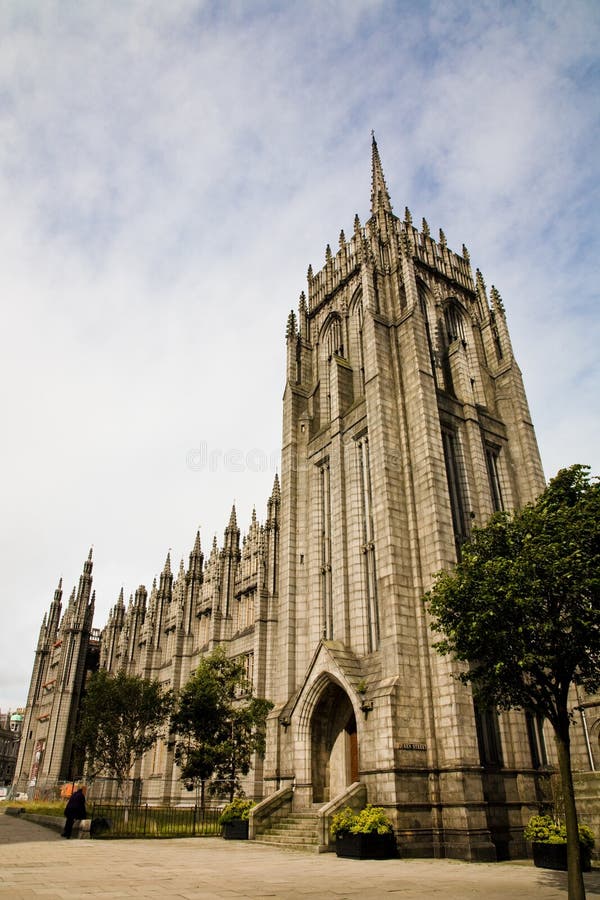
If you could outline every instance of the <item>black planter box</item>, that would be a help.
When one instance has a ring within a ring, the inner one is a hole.
[[[380,834],[376,833],[362,834],[347,833],[336,837],[335,847],[337,856],[346,858],[365,859],[383,859],[396,857],[396,845],[394,833]]]
[[[248,840],[249,823],[248,820],[236,819],[223,824],[223,838],[230,840]]]
[[[566,843],[560,844],[554,844],[534,842],[532,844],[534,865],[537,867],[563,871],[567,871],[567,847]],[[582,871],[587,872],[591,871],[591,861],[590,852],[585,848],[580,845],[581,865]]]

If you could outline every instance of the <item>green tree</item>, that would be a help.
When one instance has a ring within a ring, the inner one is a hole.
[[[471,541],[463,547],[462,558],[453,571],[439,573],[433,588],[426,596],[435,630],[443,635],[435,648],[468,664],[460,680],[471,684],[475,698],[484,706],[504,709],[521,708],[546,718],[553,728],[563,789],[567,839],[569,900],[582,900],[585,895],[579,855],[577,821],[570,755],[571,689],[574,684],[593,694],[600,686],[600,484],[590,477],[588,466],[576,465],[560,471],[537,501],[516,512],[495,514],[485,528],[474,529]]]
[[[120,793],[123,789],[134,763],[155,744],[172,710],[173,696],[171,691],[164,692],[159,683],[122,672],[112,675],[101,668],[90,677],[82,705],[82,712],[75,744],[84,752],[88,773],[92,778],[103,772],[115,778]]]
[[[239,778],[249,772],[254,752],[264,753],[265,745],[266,717],[273,704],[268,701],[254,697],[243,666],[239,660],[228,658],[221,647],[202,659],[198,668],[180,692],[171,722],[171,730],[177,734],[175,757],[181,768],[181,778],[201,781],[203,805],[205,783],[213,777],[228,782],[230,800],[239,788]]]

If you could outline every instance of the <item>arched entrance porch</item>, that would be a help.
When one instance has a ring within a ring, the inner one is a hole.
[[[310,734],[311,738],[311,772],[313,803],[326,803],[340,793],[349,785],[359,780],[358,747],[357,725],[354,710],[347,694],[336,682],[328,681],[315,707],[311,720]]]

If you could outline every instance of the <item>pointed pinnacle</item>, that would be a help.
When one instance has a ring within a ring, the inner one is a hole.
[[[404,220],[406,225],[412,225],[412,216],[408,207],[407,205],[405,208],[405,218]]]
[[[483,276],[479,268],[476,268],[476,284],[477,286],[484,296],[487,296],[486,286],[484,281]]]
[[[165,565],[163,571],[164,574],[171,574],[171,569],[170,550],[169,550],[165,561]]]
[[[503,302],[500,294],[498,290],[492,285],[490,292],[490,296],[494,309],[503,315],[505,314],[505,310]]]
[[[228,529],[237,529],[237,520],[235,502],[232,506],[229,523],[228,525]]]
[[[201,551],[201,546],[200,531],[198,528],[197,532],[192,552],[193,555],[200,555]]]
[[[297,331],[297,327],[296,316],[294,310],[291,310],[288,317],[286,328],[286,339],[289,340],[296,336]]]
[[[439,232],[439,243],[442,247],[446,247],[447,246],[446,237],[444,232],[440,227]]]
[[[383,172],[377,144],[374,133],[372,131],[372,179],[371,202],[371,211],[374,215],[380,208],[387,211],[392,211],[392,207]]]

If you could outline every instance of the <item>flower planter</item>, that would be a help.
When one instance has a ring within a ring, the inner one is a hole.
[[[567,845],[564,843],[547,843],[533,842],[532,845],[534,865],[537,867],[565,871],[567,870]],[[591,859],[589,850],[580,845],[581,865],[582,871],[587,872],[591,871]]]
[[[379,834],[375,832],[366,834],[362,833],[357,834],[351,833],[338,834],[336,838],[335,849],[338,857],[361,859],[384,859],[396,856],[396,845],[394,833]]]
[[[231,840],[248,840],[249,823],[248,820],[235,819],[222,824],[223,831],[222,835],[224,839]]]

